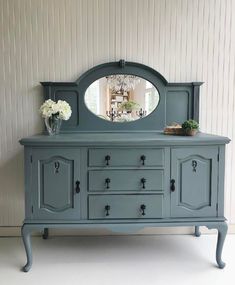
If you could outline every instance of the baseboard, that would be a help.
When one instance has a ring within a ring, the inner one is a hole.
[[[127,234],[118,233],[114,233],[110,231],[103,229],[105,230],[96,229],[92,230],[88,230],[68,229],[65,230],[61,229],[52,229],[54,230],[50,230],[50,235],[57,236],[91,236],[114,235],[125,235]],[[168,228],[146,228],[135,233],[132,233],[132,235],[161,235],[168,234],[172,235],[187,234],[193,234],[195,228],[191,227],[170,227]],[[21,235],[20,228],[19,226],[11,227],[6,227],[2,226],[1,228],[0,226],[0,237],[18,237]],[[216,230],[209,230],[205,227],[201,227],[200,229],[202,234],[212,234],[216,233]],[[228,233],[231,234],[235,234],[235,224],[230,224],[228,229]],[[36,232],[33,236],[38,236],[42,234],[40,232]]]

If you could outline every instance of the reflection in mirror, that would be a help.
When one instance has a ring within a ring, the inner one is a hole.
[[[148,81],[142,78],[132,75],[116,74],[118,75],[111,75],[99,79],[93,82],[87,89],[85,95],[85,103],[89,110],[101,118],[114,122],[127,122],[136,120],[144,117],[150,114],[157,106],[159,102],[159,94],[156,88]]]

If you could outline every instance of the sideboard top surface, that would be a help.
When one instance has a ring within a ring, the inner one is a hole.
[[[50,136],[45,134],[36,135],[29,137],[21,139],[20,142],[22,145],[35,146],[47,145],[66,146],[73,146],[79,145],[83,146],[102,145],[129,145],[141,145],[145,146],[150,145],[200,145],[206,144],[210,145],[221,144],[226,144],[230,142],[230,139],[226,137],[203,133],[199,133],[193,137],[185,136],[178,136],[166,135],[162,132],[158,132],[118,133],[92,133],[88,133],[70,134],[62,134],[54,136]]]

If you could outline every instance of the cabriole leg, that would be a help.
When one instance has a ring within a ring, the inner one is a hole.
[[[222,261],[222,253],[223,247],[227,232],[228,227],[226,222],[223,222],[218,225],[214,226],[208,226],[209,229],[214,228],[216,228],[218,231],[217,245],[216,250],[216,260],[219,268],[223,269],[224,268],[226,264]]]
[[[195,226],[195,234],[194,234],[196,237],[200,237],[201,234],[199,226]]]
[[[32,265],[32,256],[31,239],[31,234],[30,230],[27,225],[24,224],[21,229],[22,237],[26,253],[27,258],[27,262],[25,266],[22,269],[22,271],[27,272],[29,271]]]
[[[228,227],[226,223],[225,223],[219,227],[218,228],[218,237],[217,241],[216,256],[216,260],[219,267],[219,268],[223,269],[224,268],[226,264],[223,262],[221,258],[222,254],[223,247],[227,232]]]
[[[48,228],[44,228],[43,236],[42,234],[43,239],[48,239],[49,233],[49,232]]]

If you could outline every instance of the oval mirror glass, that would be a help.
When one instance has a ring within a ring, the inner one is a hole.
[[[85,93],[85,104],[89,110],[100,118],[114,122],[128,122],[137,120],[146,117],[156,108],[159,102],[159,93],[152,83],[142,78],[132,75],[118,74],[116,75],[110,75],[99,79],[93,82],[87,89]]]

